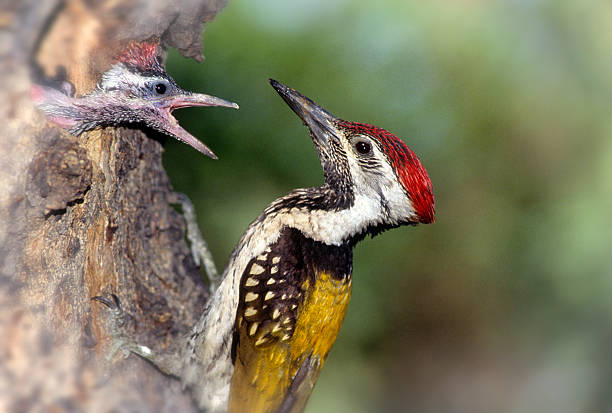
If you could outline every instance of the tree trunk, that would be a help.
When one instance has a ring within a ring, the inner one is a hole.
[[[116,293],[130,317],[127,327],[139,342],[159,351],[194,324],[207,298],[207,290],[186,244],[184,219],[171,206],[172,189],[161,163],[161,143],[136,129],[108,128],[74,136],[48,124],[29,99],[33,61],[49,76],[54,76],[61,66],[80,95],[90,91],[126,43],[158,37],[164,46],[175,47],[185,55],[201,60],[201,34],[204,26],[224,5],[226,0],[189,0],[179,3],[160,0],[91,1],[87,0],[9,0],[0,12],[0,118],[2,125],[0,152],[0,412],[191,412],[197,410],[176,379],[165,376],[143,359],[112,351],[108,333],[108,309],[89,298],[101,294]]]

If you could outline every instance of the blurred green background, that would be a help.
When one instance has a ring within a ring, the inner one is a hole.
[[[200,226],[221,268],[242,232],[269,202],[295,188],[321,184],[322,174],[306,129],[266,82],[269,76],[289,84],[343,119],[373,123],[397,134],[419,155],[434,184],[437,212],[435,225],[396,229],[360,243],[355,252],[354,292],[346,321],[311,399],[307,412],[612,412],[612,120],[612,50],[610,46],[612,3],[604,1],[531,0],[479,1],[233,0],[204,33],[206,61],[202,66],[171,51],[167,70],[182,86],[239,102],[240,111],[215,108],[179,110],[180,123],[219,154],[220,161],[211,161],[189,147],[169,139],[163,159],[175,189],[188,194],[196,205]]]

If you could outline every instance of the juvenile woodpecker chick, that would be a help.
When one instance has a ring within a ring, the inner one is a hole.
[[[76,135],[100,126],[117,126],[133,123],[142,124],[173,137],[191,146],[209,157],[216,159],[214,153],[206,146],[180,126],[171,113],[178,108],[194,106],[220,106],[238,109],[237,104],[210,95],[193,93],[180,88],[161,66],[157,41],[133,43],[119,56],[118,61],[105,72],[95,90],[89,94],[77,98],[70,96],[68,87],[60,90],[40,85],[33,85],[31,90],[32,98],[37,105],[47,116],[48,120]]]
[[[430,179],[414,152],[389,131],[367,124],[344,121],[335,117],[298,92],[271,79],[273,87],[309,129],[324,172],[324,183],[321,187],[295,190],[273,202],[249,227],[232,254],[220,285],[211,298],[193,331],[181,356],[182,366],[168,370],[182,378],[206,412],[301,412],[304,407],[342,323],[351,294],[353,246],[368,234],[375,235],[385,230],[403,225],[434,222],[434,198]]]

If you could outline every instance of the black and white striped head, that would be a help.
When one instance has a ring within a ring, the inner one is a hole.
[[[314,144],[317,150],[324,173],[325,185],[333,200],[327,200],[326,210],[334,209],[338,215],[347,214],[346,219],[342,220],[336,231],[346,231],[349,236],[357,237],[365,233],[376,233],[388,228],[406,224],[433,223],[435,213],[432,185],[427,173],[415,153],[398,138],[386,130],[367,124],[346,121],[335,117],[300,93],[274,80],[269,80],[273,87],[309,129]]]
[[[167,134],[193,147],[197,150],[215,159],[216,157],[212,151],[181,127],[172,115],[172,111],[183,107],[200,106],[217,106],[233,108],[239,108],[237,104],[210,95],[193,93],[180,88],[177,84],[166,72],[160,63],[157,42],[132,43],[119,57],[118,62],[102,75],[102,79],[98,86],[98,92],[107,95],[110,100],[117,99],[118,107],[124,104],[125,110],[133,113],[134,121],[141,122],[157,130]]]
[[[137,99],[160,99],[179,94],[190,94],[179,87],[176,83],[165,71],[160,62],[158,54],[158,45],[154,42],[146,42],[144,43],[132,43],[119,57],[117,63],[104,73],[98,86],[99,90],[107,92],[121,92],[129,97]]]

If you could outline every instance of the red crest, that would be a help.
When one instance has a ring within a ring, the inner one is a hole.
[[[118,60],[128,65],[135,66],[143,70],[153,70],[159,68],[160,64],[158,58],[159,41],[146,41],[137,43],[135,42],[131,43],[125,51],[119,56]]]

